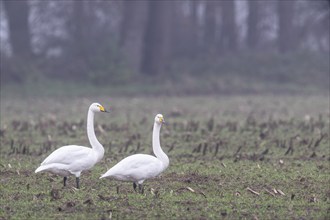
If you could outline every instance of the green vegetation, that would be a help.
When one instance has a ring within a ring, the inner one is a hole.
[[[176,97],[124,97],[111,98],[107,97],[65,98],[53,97],[23,98],[1,98],[1,134],[0,162],[1,178],[0,199],[1,206],[0,219],[130,219],[134,218],[189,219],[246,219],[328,219],[330,215],[329,136],[329,101],[327,96],[222,96]],[[76,190],[74,177],[69,178],[67,187],[62,187],[62,178],[48,173],[35,174],[34,171],[42,160],[51,152],[62,145],[75,144],[89,146],[85,129],[87,107],[94,101],[98,101],[111,109],[111,114],[97,114],[95,124],[97,135],[104,145],[106,153],[104,159],[91,170],[81,175],[81,189]],[[151,153],[151,133],[153,118],[157,112],[163,113],[167,124],[161,130],[161,143],[170,160],[170,167],[159,177],[145,182],[145,191],[143,195],[134,192],[132,184],[108,180],[100,180],[99,176],[121,159],[135,153]]]

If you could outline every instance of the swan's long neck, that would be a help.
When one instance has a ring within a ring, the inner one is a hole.
[[[161,148],[160,143],[160,137],[159,137],[161,125],[156,123],[154,123],[153,132],[152,144],[153,146],[153,151],[157,158],[161,160],[163,162],[164,168],[165,170],[168,167],[169,163],[169,159],[167,155],[165,154]]]
[[[88,138],[93,149],[97,154],[98,156],[98,161],[102,159],[104,154],[104,149],[103,147],[97,139],[95,134],[94,127],[94,112],[90,110],[88,111],[87,122],[87,132]]]

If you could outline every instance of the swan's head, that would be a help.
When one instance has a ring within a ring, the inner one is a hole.
[[[157,114],[155,118],[155,123],[160,124],[166,123],[165,122],[164,118],[162,114]]]
[[[97,103],[93,103],[89,108],[90,110],[96,113],[97,112],[108,112],[101,104]]]

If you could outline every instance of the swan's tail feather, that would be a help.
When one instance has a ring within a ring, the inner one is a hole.
[[[110,177],[113,175],[112,171],[111,173],[109,169],[107,172],[102,175],[101,175],[100,179]]]
[[[104,173],[100,178],[101,179],[107,177]]]
[[[47,165],[40,164],[42,165],[38,167],[35,171],[35,173],[36,173],[48,170],[54,167],[54,164],[45,164]]]
[[[35,173],[41,172],[41,171],[45,170],[45,167],[41,166],[39,167],[35,170]]]

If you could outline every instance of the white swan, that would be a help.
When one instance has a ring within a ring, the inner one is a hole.
[[[157,114],[155,118],[153,129],[152,143],[153,147],[153,151],[156,157],[151,155],[141,154],[137,154],[129,156],[122,160],[110,169],[104,174],[99,178],[105,178],[107,177],[122,181],[133,181],[133,187],[136,191],[137,183],[142,194],[143,191],[142,184],[146,179],[152,178],[158,175],[164,171],[168,167],[169,163],[169,159],[167,155],[162,151],[160,144],[159,135],[162,123],[164,123],[164,119],[161,114]]]
[[[36,169],[35,172],[36,173],[43,171],[47,171],[64,177],[63,182],[64,186],[66,186],[66,181],[68,175],[72,174],[76,176],[76,184],[79,189],[79,178],[82,171],[87,170],[91,168],[98,162],[103,158],[104,153],[104,149],[95,136],[93,120],[94,122],[94,114],[98,112],[107,112],[103,106],[98,103],[94,103],[89,106],[87,121],[87,134],[92,148],[82,146],[72,145],[64,146],[56,150],[49,155],[41,164],[41,166]]]

